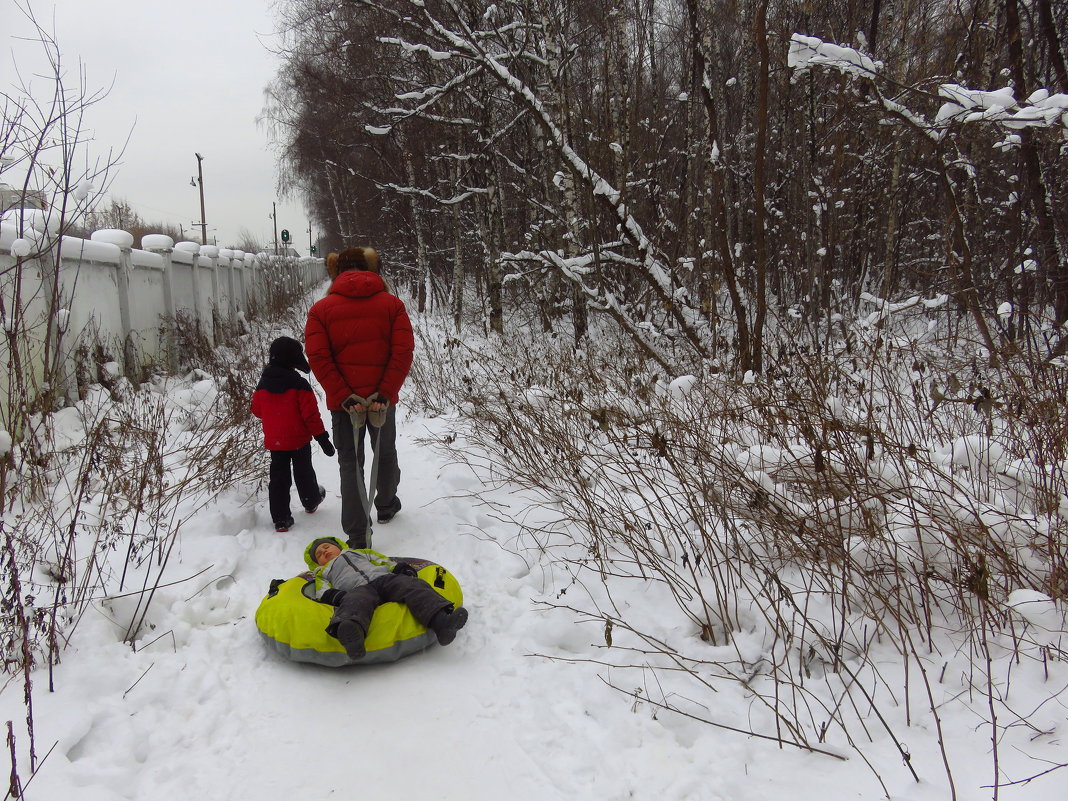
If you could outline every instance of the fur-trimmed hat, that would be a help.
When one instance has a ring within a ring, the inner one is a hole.
[[[299,370],[305,373],[310,373],[310,366],[304,355],[302,346],[298,341],[290,337],[283,336],[276,339],[269,346],[269,364]]]
[[[332,252],[325,257],[325,265],[328,276],[331,281],[337,277],[338,273],[338,268],[337,264],[338,260],[338,253]]]
[[[378,254],[372,247],[355,247],[346,249],[337,255],[336,266],[338,274],[351,270],[361,270],[379,273],[380,265]]]

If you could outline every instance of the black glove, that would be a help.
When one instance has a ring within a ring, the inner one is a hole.
[[[402,562],[399,562],[395,564],[392,572],[396,575],[406,575],[414,577],[418,576],[418,571],[410,564]]]
[[[346,594],[346,591],[333,588],[329,588],[323,592],[320,598],[321,602],[334,606],[339,606]]]
[[[326,456],[331,457],[337,452],[331,441],[328,433],[325,432],[315,437],[323,452]]]

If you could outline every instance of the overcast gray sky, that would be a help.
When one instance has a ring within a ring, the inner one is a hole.
[[[284,201],[276,195],[277,168],[265,129],[255,123],[264,103],[263,90],[271,80],[278,64],[267,48],[274,43],[275,20],[267,0],[0,0],[0,87],[9,92],[15,81],[15,62],[25,78],[27,64],[40,70],[40,45],[21,40],[33,33],[18,6],[29,4],[45,28],[53,28],[74,86],[79,58],[91,89],[111,87],[110,94],[91,110],[86,124],[93,136],[92,152],[103,157],[110,147],[118,152],[130,137],[111,186],[111,195],[127,200],[144,219],[182,225],[188,238],[199,242],[199,227],[191,232],[191,223],[200,221],[199,189],[189,183],[197,173],[196,152],[202,154],[208,236],[216,236],[220,245],[233,245],[244,227],[268,244],[273,239],[272,202],[278,202],[278,229],[288,228],[298,250],[306,256],[309,243],[307,216],[300,201]],[[46,89],[47,82],[34,78],[34,84]]]

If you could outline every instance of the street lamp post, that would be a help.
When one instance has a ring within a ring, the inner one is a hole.
[[[272,202],[272,216],[274,231],[274,251],[276,256],[279,255],[278,232],[276,210],[276,202]]]
[[[206,219],[202,166],[203,158],[201,154],[195,153],[198,163],[198,179],[200,199],[201,215],[202,242],[203,246],[207,244]]]

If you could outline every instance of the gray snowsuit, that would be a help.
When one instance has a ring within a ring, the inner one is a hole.
[[[429,628],[431,621],[438,612],[452,607],[452,603],[437,592],[421,579],[413,575],[393,572],[400,564],[382,555],[344,548],[341,553],[324,566],[317,567],[316,574],[321,579],[319,595],[322,600],[337,606],[326,631],[335,637],[338,624],[347,619],[357,624],[366,636],[375,608],[388,601],[405,604],[419,623]]]

